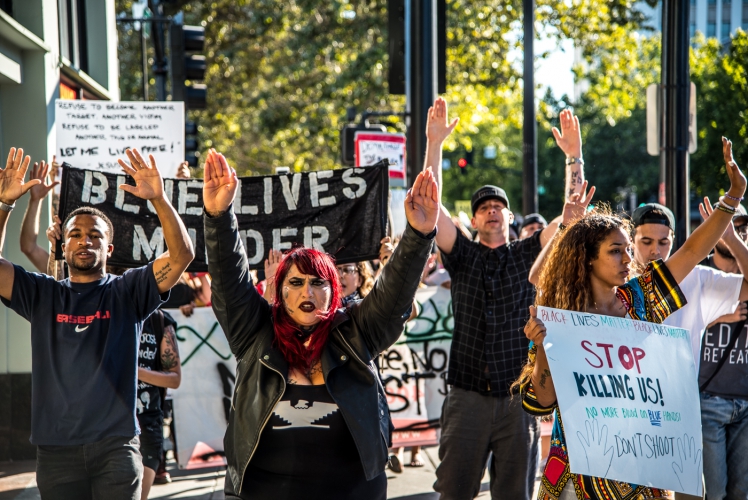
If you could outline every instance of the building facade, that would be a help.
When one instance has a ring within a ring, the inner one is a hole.
[[[0,152],[3,166],[10,147],[20,147],[36,161],[51,161],[55,151],[55,102],[56,98],[110,100],[119,100],[116,17],[114,0],[0,0]],[[31,400],[31,351],[29,323],[5,307],[0,307],[0,461],[35,458],[35,448],[29,443]],[[17,204],[8,224],[2,256],[30,270],[34,268],[21,252],[18,237],[28,197],[23,197]],[[50,206],[45,202],[42,211],[39,245],[48,247],[44,230],[51,224]]]
[[[723,43],[728,42],[731,34],[740,28],[748,32],[748,0],[690,0],[689,28],[690,36],[693,37],[697,31],[702,33],[711,38],[717,38]],[[642,9],[650,18],[650,26],[661,32],[662,5],[660,1],[654,10],[642,2]]]

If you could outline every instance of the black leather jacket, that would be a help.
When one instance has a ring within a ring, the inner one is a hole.
[[[402,239],[374,287],[366,298],[336,313],[329,338],[321,357],[322,367],[327,388],[340,410],[356,444],[367,480],[371,480],[384,471],[387,458],[387,449],[391,444],[391,423],[385,395],[373,360],[399,338],[410,310],[431,245],[433,234],[424,236],[407,227]],[[245,247],[241,240],[233,210],[214,218],[205,216],[205,239],[212,285],[212,307],[237,360],[236,384],[224,444],[228,464],[226,489],[232,487],[239,494],[245,471],[257,447],[262,430],[285,390],[288,366],[280,351],[273,347],[274,333],[270,306],[256,290],[250,279]]]

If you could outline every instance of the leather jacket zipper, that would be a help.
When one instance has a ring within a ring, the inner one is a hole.
[[[264,362],[260,359],[260,363],[269,369],[275,372],[280,375],[283,382],[282,390],[278,398],[274,402],[271,410],[263,422],[259,430],[257,440],[250,454],[248,459],[243,468],[242,477],[240,485],[240,489],[243,484],[244,480],[244,476],[246,472],[247,467],[257,448],[260,440],[261,434],[263,430],[273,413],[274,408],[281,399],[285,393],[286,383],[285,377],[277,370]]]

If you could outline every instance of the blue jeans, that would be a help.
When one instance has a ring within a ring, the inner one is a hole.
[[[37,484],[43,500],[69,499],[84,500],[140,500],[143,468],[139,445],[139,437],[110,437],[90,444],[74,446],[37,446]]]
[[[702,419],[704,471],[706,498],[710,500],[744,500],[748,499],[748,400],[736,399],[727,399],[701,392],[701,413]]]

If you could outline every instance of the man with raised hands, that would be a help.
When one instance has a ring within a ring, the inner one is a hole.
[[[64,258],[69,268],[70,278],[60,281],[45,275],[28,272],[0,256],[0,296],[2,302],[31,323],[32,367],[32,420],[30,441],[37,446],[37,482],[42,499],[139,499],[143,469],[139,446],[139,430],[135,414],[139,339],[143,322],[168,296],[168,292],[195,256],[187,230],[163,192],[163,181],[152,156],[146,161],[137,150],[127,150],[128,162],[118,160],[123,170],[135,180],[136,185],[119,185],[120,189],[151,202],[161,222],[168,250],[146,266],[126,271],[122,276],[107,275],[106,264],[113,251],[113,227],[106,215],[95,208],[82,207],[71,212],[62,224]],[[5,169],[0,169],[0,249],[4,241],[7,222],[16,201],[41,180],[23,181],[31,159],[20,149],[11,148]]]
[[[544,229],[523,240],[509,242],[509,225],[513,219],[507,194],[501,187],[486,185],[476,190],[471,199],[473,215],[471,223],[478,233],[480,242],[471,241],[458,230],[443,205],[439,218],[436,239],[444,264],[452,279],[451,291],[454,316],[454,327],[447,378],[449,389],[442,408],[439,456],[441,463],[437,469],[434,487],[442,500],[470,500],[479,493],[481,480],[489,454],[493,453],[489,467],[491,498],[496,499],[527,499],[532,494],[537,464],[539,430],[536,418],[525,414],[516,402],[512,403],[508,388],[518,376],[526,358],[527,344],[523,331],[536,291],[529,280],[531,267],[557,231],[581,215],[593,197],[594,187],[587,195],[583,171],[581,132],[578,119],[566,109],[560,116],[561,130],[554,129],[554,137],[566,156],[566,202],[563,215],[556,218]],[[427,150],[424,168],[432,167],[441,193],[441,152],[443,143],[457,125],[457,119],[449,122],[446,102],[439,97],[429,111],[427,125]]]

